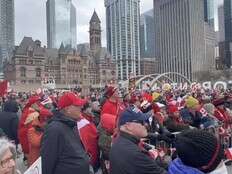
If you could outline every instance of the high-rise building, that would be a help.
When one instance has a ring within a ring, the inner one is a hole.
[[[217,49],[216,47],[217,45],[216,33],[214,28],[215,27],[210,24],[206,22],[205,21],[204,31],[205,49],[205,55],[204,60],[199,60],[205,62],[204,66],[206,71],[209,70],[209,71],[215,69],[215,60],[218,55],[215,54]]]
[[[73,4],[72,5],[72,0],[47,0],[46,4],[47,10],[46,8],[47,16],[47,42],[48,48],[59,48],[62,42],[65,46],[67,45],[71,45],[71,47],[75,47],[76,45],[76,35],[77,37],[76,30],[76,10]]]
[[[221,42],[225,41],[225,25],[224,21],[225,23],[224,18],[224,5],[222,5],[218,7],[218,26],[219,38],[219,42]]]
[[[203,71],[208,71],[205,67],[208,62],[205,56],[205,46],[204,19],[204,4],[202,0],[154,0],[155,37],[155,57],[160,58],[160,64],[159,69],[160,73],[169,72],[176,72],[181,74],[185,76],[191,80],[197,80],[199,74]],[[174,76],[170,77],[177,81],[181,81],[178,77]]]
[[[136,75],[140,74],[140,51],[139,32],[140,4],[140,0],[105,0],[106,14],[106,21],[107,43],[107,49],[112,54],[112,58],[116,60],[118,75],[118,80],[124,80],[128,79],[130,74],[132,73]]]
[[[154,28],[154,14],[153,10],[149,10],[141,15],[140,20],[140,52],[141,58],[154,58],[154,45],[155,41]]]
[[[0,3],[0,73],[4,72],[3,71],[3,62],[5,59],[9,59],[11,56],[14,45],[15,39],[15,32],[14,5],[14,0],[1,0]]]
[[[232,66],[232,1],[230,0],[224,0],[224,10],[225,32],[225,56],[224,58],[225,62],[224,62],[227,68],[231,68]]]
[[[214,17],[215,12],[214,8],[215,2],[215,0],[204,0],[204,17],[205,23],[206,21],[209,25],[214,26],[214,22],[216,21],[214,19],[215,15]]]

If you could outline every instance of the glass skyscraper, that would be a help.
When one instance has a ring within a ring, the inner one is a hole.
[[[140,20],[140,48],[141,58],[153,58],[155,57],[154,52],[155,34],[154,25],[154,13],[153,9],[142,14]]]
[[[15,32],[14,13],[14,0],[0,0],[0,73],[4,72],[3,71],[3,62],[5,59],[9,59],[11,57],[12,51],[14,47],[15,37]]]
[[[59,48],[62,42],[66,47],[66,45],[70,45],[72,47],[76,47],[76,10],[71,0],[47,0],[47,5],[46,3],[47,9],[47,40],[48,48]]]
[[[214,5],[215,7],[215,0],[204,0],[204,15],[205,23],[206,21],[209,25],[214,27],[214,23],[215,21],[214,17],[215,13],[214,7],[215,9]]]
[[[107,47],[112,56],[116,60],[118,75],[118,80],[125,80],[129,78],[130,73],[136,75],[140,74],[140,53],[139,30],[140,6],[140,0],[105,0],[106,14],[106,21],[107,43]]]
[[[225,29],[225,55],[224,62],[227,68],[232,68],[232,0],[224,0],[224,13]]]

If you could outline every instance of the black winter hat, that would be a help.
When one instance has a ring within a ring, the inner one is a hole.
[[[184,164],[198,169],[206,173],[210,172],[217,168],[217,167],[220,163],[223,157],[223,150],[220,144],[220,143],[214,135],[206,131],[202,130],[188,130],[178,135],[176,141],[176,149],[179,157]]]

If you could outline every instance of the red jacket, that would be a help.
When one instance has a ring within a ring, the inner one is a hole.
[[[18,135],[19,141],[22,147],[23,152],[26,154],[30,153],[29,152],[28,137],[27,139],[28,128],[29,130],[32,126],[30,122],[30,124],[25,124],[25,122],[30,113],[37,112],[34,109],[30,108],[25,108],[23,111],[22,115],[19,122]]]
[[[28,142],[29,148],[28,161],[30,167],[37,159],[38,159],[40,155],[40,151],[41,139],[43,135],[43,132],[44,124],[43,124],[37,119],[36,119],[32,122],[32,126],[29,130],[28,128]],[[37,127],[41,129],[40,131],[35,128],[36,127]]]
[[[117,117],[118,113],[118,108],[119,110],[118,106],[119,106],[118,102],[113,102],[109,100],[107,100],[104,104],[101,110],[101,115],[106,114],[116,115]]]
[[[90,158],[90,162],[92,166],[94,166],[98,163],[99,157],[98,139],[98,134],[96,126],[95,127],[94,123],[89,122],[87,119],[83,118],[81,120],[77,122],[77,126],[79,131],[80,137],[86,151],[89,154]]]

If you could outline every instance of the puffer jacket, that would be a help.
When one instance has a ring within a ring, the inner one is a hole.
[[[184,165],[180,159],[178,158],[174,160],[174,162],[173,160],[169,166],[168,173],[169,174],[204,174],[203,172],[195,168],[188,166]]]

